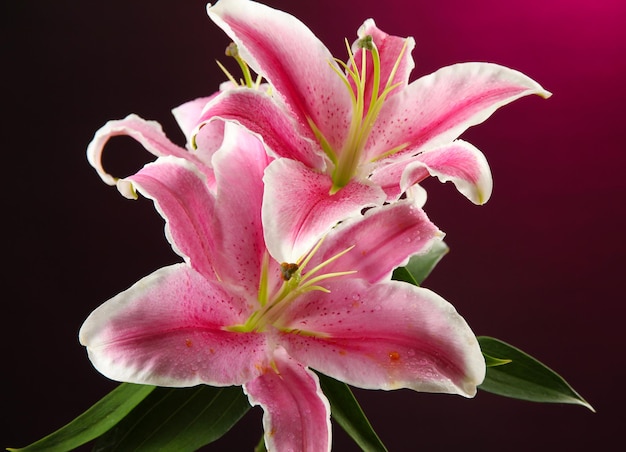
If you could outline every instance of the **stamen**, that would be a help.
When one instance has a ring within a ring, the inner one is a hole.
[[[301,290],[309,289],[313,287],[318,288],[322,286],[312,286],[312,284],[327,279],[347,275],[357,273],[356,269],[354,271],[348,271],[331,273],[320,275],[310,280],[305,284],[300,287]],[[317,289],[329,293],[331,292],[327,289],[322,287],[321,289]]]
[[[324,267],[333,262],[354,248],[357,245],[352,245],[344,250],[321,263],[311,270],[309,271],[302,277],[301,282],[303,283],[314,274],[316,273]],[[319,244],[321,245],[321,240]],[[320,246],[316,247],[317,248]]]
[[[385,158],[395,154],[406,148],[407,148],[410,143],[407,142],[397,146],[389,150],[384,153],[377,156],[376,156],[369,161],[373,162],[378,161],[385,159]]]
[[[312,249],[295,263],[288,263],[284,262],[280,264],[280,270],[283,281],[282,287],[273,295],[269,294],[269,254],[267,250],[263,256],[259,287],[258,297],[261,307],[251,315],[243,325],[235,325],[227,327],[227,331],[239,332],[262,331],[269,325],[276,325],[290,303],[303,293],[314,291],[319,291],[330,294],[330,290],[317,283],[325,280],[355,273],[357,271],[342,271],[323,274],[319,274],[320,270],[341,257],[354,248],[354,245],[347,248],[327,259],[302,275],[303,271],[320,248],[325,239],[324,235]]]
[[[399,67],[400,63],[408,45],[408,40],[405,40],[405,41],[397,59],[395,62],[385,87],[385,92],[388,88],[389,89],[391,90],[390,85],[392,82]],[[397,83],[394,87],[398,85]]]
[[[335,153],[330,145],[327,140],[319,129],[315,124],[311,118],[307,117],[307,120],[313,132],[321,146],[323,150],[330,160],[335,164],[337,163],[337,158]]]
[[[268,290],[269,284],[268,280],[269,258],[269,254],[266,249],[262,260],[260,278],[258,295],[258,299],[261,306],[265,306],[268,300]]]
[[[324,241],[326,237],[326,235],[324,235],[316,244],[311,250],[310,252],[296,261],[297,264],[302,268],[304,268],[308,263],[313,256],[319,249]]]
[[[353,79],[355,86],[355,90],[356,102],[353,103],[353,111],[351,124],[348,134],[348,138],[340,154],[338,164],[336,165],[332,175],[333,184],[330,193],[334,194],[350,182],[360,162],[362,127],[362,122],[364,117],[365,101],[364,102],[367,73],[367,60],[366,49],[364,46],[361,55],[361,72],[358,71],[356,61],[350,46],[346,38],[345,42],[350,64],[344,66],[347,72]],[[367,47],[367,40],[360,39],[358,45],[362,43]],[[370,47],[373,43],[374,42],[370,42]]]
[[[343,81],[351,96],[352,101],[353,105],[356,105],[356,97],[353,91],[351,86],[350,86],[348,78],[334,65],[329,61],[329,64],[333,70],[340,78]],[[347,74],[351,76],[352,79],[355,83],[355,85],[359,83],[359,77],[355,72],[350,69],[348,65],[339,59],[335,58],[334,60],[342,67],[343,67]]]
[[[232,74],[231,74],[219,60],[216,60],[216,62],[219,67],[224,73],[227,77],[234,85],[239,86],[239,84]]]
[[[262,76],[259,74],[258,73],[255,83],[255,89],[259,89],[262,82]]]

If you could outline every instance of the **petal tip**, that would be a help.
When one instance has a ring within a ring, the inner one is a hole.
[[[553,94],[553,93],[544,89],[542,89],[542,91],[538,93],[539,96],[545,99],[546,99],[550,98]]]
[[[116,186],[118,190],[125,198],[134,200],[138,199],[138,194],[132,182],[128,180],[124,179],[120,179],[116,181]]]

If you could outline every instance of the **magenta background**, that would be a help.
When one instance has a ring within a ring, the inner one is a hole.
[[[480,393],[474,400],[401,391],[390,392],[354,391],[371,421],[391,451],[447,450],[464,445],[485,450],[604,450],[622,433],[623,417],[618,414],[624,399],[624,280],[626,159],[623,141],[626,67],[626,3],[620,0],[558,1],[339,1],[291,2],[286,0],[267,2],[295,14],[312,28],[337,56],[344,57],[342,38],[352,39],[361,21],[372,16],[381,28],[396,35],[412,35],[417,40],[415,77],[460,61],[493,61],[525,72],[555,94],[551,99],[526,98],[504,108],[463,136],[486,153],[494,174],[494,194],[488,205],[476,208],[449,187],[429,180],[428,214],[445,231],[452,250],[425,284],[453,302],[478,335],[493,335],[530,352],[562,374],[597,410],[596,415],[578,406],[533,404]],[[214,91],[222,77],[213,60],[221,58],[228,39],[206,18],[203,1],[22,1],[2,4],[3,152],[3,222],[5,226],[3,287],[3,389],[1,403],[5,413],[0,446],[21,446],[39,438],[72,419],[116,385],[94,371],[77,339],[77,330],[91,310],[154,269],[178,260],[164,240],[161,220],[147,201],[130,202],[102,183],[86,162],[84,151],[94,132],[108,119],[122,118],[131,111],[160,122],[173,140],[183,141],[168,110],[180,103]],[[256,409],[210,450],[251,450],[261,434],[260,412]],[[120,138],[111,145],[109,166],[130,171],[149,158],[139,148]],[[335,436],[336,450],[357,450],[340,431]]]

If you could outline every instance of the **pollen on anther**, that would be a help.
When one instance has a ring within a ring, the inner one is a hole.
[[[297,264],[293,263],[288,263],[284,262],[280,264],[281,270],[281,275],[284,281],[289,281],[294,274],[298,271],[299,267]]]

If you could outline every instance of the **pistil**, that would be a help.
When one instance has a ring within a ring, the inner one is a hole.
[[[217,64],[227,77],[234,85],[258,89],[263,78],[259,75],[253,80],[251,71],[247,63],[240,56],[237,45],[232,41],[227,47],[225,51],[225,55],[234,58],[238,64],[242,72],[243,78],[238,82],[235,78],[225,67],[222,63],[216,60]]]

